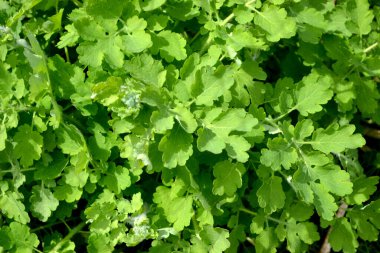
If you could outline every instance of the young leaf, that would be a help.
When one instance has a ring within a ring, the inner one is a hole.
[[[8,191],[3,192],[3,190],[0,194],[0,203],[1,211],[4,215],[10,219],[13,219],[18,222],[24,224],[30,223],[30,219],[28,214],[25,210],[25,207],[22,201],[20,201],[22,197],[20,193]]]
[[[222,228],[214,228],[210,226],[205,226],[203,230],[199,233],[200,238],[193,236],[191,240],[192,246],[191,245],[192,252],[202,252],[219,253],[225,252],[226,249],[230,247],[230,243],[228,239],[229,235],[228,231]],[[199,249],[203,250],[199,251]]]
[[[294,36],[296,32],[296,23],[293,17],[288,17],[285,9],[277,7],[273,5],[266,5],[260,12],[255,15],[254,21],[256,25],[257,25],[267,32],[266,38],[272,42],[276,42],[283,38],[290,38]]]
[[[13,153],[15,158],[21,158],[20,161],[21,164],[26,167],[32,165],[34,160],[38,160],[41,156],[43,143],[43,137],[37,132],[32,130],[32,127],[28,125],[23,125],[19,127],[18,126],[18,130],[13,139],[16,143]]]
[[[349,26],[350,30],[354,33],[359,34],[360,36],[368,34],[371,30],[371,24],[374,17],[372,10],[370,10],[370,8],[369,4],[367,0],[350,0],[348,3],[348,8],[351,13],[351,16],[353,25]]]
[[[225,194],[228,196],[233,196],[238,188],[242,187],[242,176],[245,172],[244,166],[240,163],[234,164],[229,161],[223,161],[216,164],[213,168],[213,172],[215,179],[213,182],[213,193],[217,195],[221,195]]]
[[[330,194],[329,194],[327,190],[322,184],[313,183],[312,182],[311,187],[314,193],[314,204],[317,211],[320,216],[324,219],[329,221],[332,220],[338,208],[337,204],[335,202],[334,197]]]
[[[351,253],[356,252],[356,250],[359,245],[353,230],[352,229],[351,225],[345,217],[344,217],[337,219],[332,228],[332,230],[329,237],[329,241],[334,251],[339,251],[343,250],[344,253]]]
[[[258,201],[259,205],[263,208],[265,212],[269,214],[274,212],[279,209],[283,208],[285,201],[286,197],[281,184],[282,184],[282,179],[279,177],[275,176],[271,176],[270,178],[264,180],[264,181],[261,186],[258,190],[257,193]]]
[[[318,112],[322,110],[322,105],[327,103],[333,96],[333,92],[330,88],[332,83],[332,78],[328,76],[323,76],[313,71],[310,75],[306,76],[298,86],[295,97],[296,97],[296,105],[293,107],[299,111],[301,115],[305,116]]]
[[[261,233],[257,237],[255,241],[255,248],[257,253],[274,253],[278,251],[276,249],[279,244],[278,238],[277,237],[272,227],[268,227]]]
[[[59,204],[59,201],[57,200],[49,189],[40,187],[41,186],[34,186],[32,190],[32,194],[30,198],[31,206],[31,210],[34,216],[40,219],[41,221],[46,222],[50,216],[51,216],[52,212],[56,210]]]
[[[230,133],[234,131],[241,132],[250,132],[251,130],[258,122],[252,115],[248,114],[242,109],[231,109],[225,112],[220,108],[214,108],[207,113],[203,121],[204,128],[199,129],[198,132],[197,146],[200,151],[209,151],[216,154],[221,153],[223,149],[226,149],[229,156],[236,159],[240,162],[246,162],[248,158],[248,154],[246,152],[251,146],[249,142],[241,135],[230,135]]]
[[[201,81],[198,85],[201,86],[196,89],[201,90],[200,94],[196,96],[196,101],[195,101],[197,105],[203,105],[210,106],[232,86],[234,82],[232,75],[231,70],[224,67],[225,66],[221,66],[214,71],[211,67],[206,67],[202,68],[201,73]]]
[[[174,229],[178,231],[182,231],[185,227],[190,225],[190,221],[193,214],[193,207],[192,209],[193,200],[192,196],[171,196],[171,190],[163,186],[159,186],[153,196],[153,200],[157,205],[163,209],[167,220],[173,224]]]
[[[269,149],[262,149],[261,152],[262,154],[260,159],[261,163],[275,171],[280,170],[282,165],[286,169],[290,169],[291,165],[298,160],[298,155],[295,149],[288,144],[283,138],[279,137],[273,139],[269,139],[267,145]]]
[[[170,133],[164,136],[161,140],[159,144],[158,149],[163,152],[162,158],[165,167],[170,168],[174,168],[177,166],[182,166],[186,164],[186,162],[193,153],[193,149],[192,145],[193,137],[184,131],[180,126],[176,125],[170,132]]]
[[[314,133],[311,141],[304,142],[304,143],[311,144],[314,149],[319,150],[325,153],[335,152],[339,153],[347,149],[352,149],[362,147],[365,143],[365,139],[359,134],[353,134],[355,130],[355,125],[347,125],[339,128],[338,124],[333,124],[329,128],[325,129],[317,129]]]

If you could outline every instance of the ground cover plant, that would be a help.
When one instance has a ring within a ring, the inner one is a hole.
[[[379,147],[380,4],[375,0],[150,0],[0,0],[0,252],[194,252],[330,252],[379,252],[380,204],[378,189],[380,162]]]

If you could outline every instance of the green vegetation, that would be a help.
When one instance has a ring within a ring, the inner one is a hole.
[[[31,252],[150,252],[228,253],[239,252],[316,252],[324,248],[345,252],[379,252],[380,202],[378,187],[380,163],[380,91],[380,6],[377,0],[104,0],[0,0],[0,252],[26,253]]]

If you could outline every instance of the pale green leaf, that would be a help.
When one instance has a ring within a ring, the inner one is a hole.
[[[177,166],[183,166],[193,153],[193,149],[192,145],[193,137],[184,131],[180,126],[176,125],[170,132],[162,138],[159,144],[158,149],[163,152],[162,158],[165,167],[171,168],[175,168]]]
[[[332,220],[338,208],[334,198],[322,184],[312,183],[311,186],[314,193],[314,204],[316,209],[318,213],[323,219],[328,220]]]
[[[28,167],[28,166],[32,165],[34,160],[38,160],[41,156],[43,144],[43,138],[38,132],[34,131],[31,126],[27,125],[23,125],[18,127],[17,131],[13,139],[16,144],[14,149],[13,154],[15,158],[20,158],[20,163],[24,166]]]
[[[335,152],[339,153],[347,149],[353,149],[361,147],[365,144],[365,139],[359,134],[354,134],[355,129],[355,125],[347,125],[339,128],[337,124],[335,124],[326,129],[317,129],[314,133],[311,141],[302,142],[307,144],[311,144],[314,149],[319,150],[325,153]]]
[[[272,176],[269,178],[264,180],[261,186],[257,191],[258,202],[261,208],[262,207],[263,208],[265,212],[269,214],[274,212],[279,209],[283,208],[286,199],[285,194],[282,187],[282,180],[280,177],[276,176]]]
[[[213,193],[217,195],[221,195],[225,194],[228,196],[233,196],[238,188],[242,187],[242,176],[245,172],[244,166],[240,163],[236,163],[234,164],[229,161],[223,161],[216,164],[213,168],[213,173],[215,178],[213,182]]]
[[[323,109],[321,105],[325,104],[333,97],[333,92],[330,88],[333,81],[331,77],[327,76],[328,75],[323,76],[313,71],[310,75],[306,76],[298,86],[295,96],[296,100],[296,104],[293,108],[298,110],[302,116],[306,116],[320,111]]]
[[[272,42],[276,42],[283,38],[289,38],[293,37],[296,33],[296,23],[293,17],[288,17],[285,9],[277,7],[273,5],[266,5],[266,7],[256,14],[254,20],[255,24],[257,25],[267,32],[266,38]]]
[[[201,83],[197,84],[201,87],[196,88],[202,91],[198,94],[195,101],[197,105],[202,105],[211,106],[214,102],[216,100],[221,96],[233,85],[234,81],[231,70],[224,67],[225,66],[220,66],[218,69],[214,70],[210,67],[202,68],[201,73]]]
[[[41,221],[46,222],[48,219],[52,214],[52,212],[56,210],[59,204],[59,202],[54,196],[52,192],[47,188],[38,186],[34,186],[32,189],[32,194],[30,198],[31,206],[31,210],[34,216],[41,220]]]
[[[276,138],[268,140],[267,146],[269,149],[261,149],[261,155],[260,159],[261,163],[265,165],[275,171],[281,170],[281,166],[286,169],[290,169],[291,165],[295,163],[298,159],[298,155],[295,149],[288,144],[281,136]]]

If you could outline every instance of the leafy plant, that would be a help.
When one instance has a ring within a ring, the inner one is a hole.
[[[380,202],[377,190],[379,180],[378,127],[380,123],[379,91],[380,59],[380,8],[376,1],[358,0],[319,1],[303,0],[214,0],[210,1],[170,0],[133,1],[107,0],[2,0],[0,4],[0,211],[0,252],[120,252],[132,250],[139,252],[241,252],[312,251],[330,244],[334,251],[355,252],[366,242],[377,241],[380,227]]]

